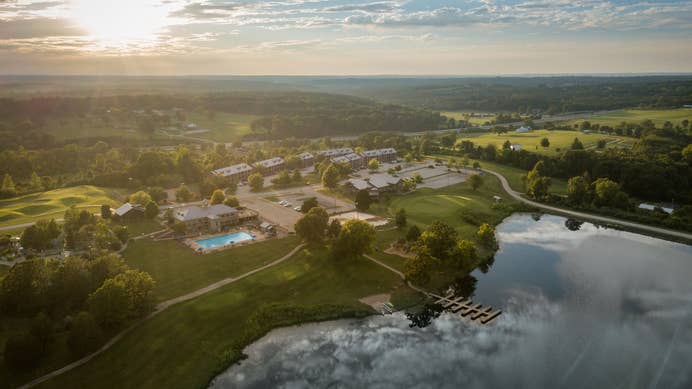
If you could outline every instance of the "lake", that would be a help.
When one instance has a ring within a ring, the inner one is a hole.
[[[486,272],[475,271],[466,282],[471,286],[474,301],[502,309],[504,313],[487,327],[444,313],[424,328],[411,328],[405,315],[377,316],[362,320],[343,320],[275,330],[246,349],[249,358],[218,376],[212,384],[212,388],[308,388],[556,388],[692,388],[692,247],[628,232],[602,228],[556,216],[544,215],[538,220],[527,214],[517,214],[507,219],[497,228],[500,250]]]

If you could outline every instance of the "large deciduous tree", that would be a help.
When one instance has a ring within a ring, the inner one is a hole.
[[[364,254],[371,252],[373,243],[375,238],[375,230],[373,226],[364,221],[351,219],[345,222],[342,227],[338,237],[333,245],[333,256],[338,259],[345,258],[356,258]]]
[[[305,241],[311,243],[319,243],[324,239],[328,225],[329,217],[326,211],[320,207],[314,207],[296,223],[295,228],[296,233]]]

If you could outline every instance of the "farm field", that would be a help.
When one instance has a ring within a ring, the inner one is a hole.
[[[277,266],[198,298],[175,306],[140,325],[109,350],[85,365],[41,384],[39,388],[62,388],[66,387],[101,388],[105,382],[114,387],[161,388],[177,388],[206,387],[210,379],[239,358],[239,350],[269,329],[304,322],[365,315],[375,312],[359,302],[359,298],[406,288],[399,277],[387,270],[364,259],[336,261],[329,258],[326,250],[319,248],[302,251],[292,258]],[[261,311],[265,313],[261,320],[253,319],[253,315]],[[288,310],[288,312],[272,314],[274,309]],[[248,330],[259,326],[260,330],[248,334]]]
[[[118,205],[123,194],[117,190],[97,187],[89,185],[76,186],[20,196],[8,199],[0,200],[0,226],[5,226],[33,222],[40,219],[61,218],[66,210],[72,206],[88,209],[94,212],[98,212],[102,204]]]
[[[481,112],[469,111],[442,111],[441,114],[447,117],[453,118],[457,120],[468,120],[470,124],[479,125],[485,125],[486,122],[491,122],[495,117],[494,113],[492,116],[484,117],[468,117],[464,116],[473,112],[478,113]]]
[[[250,126],[251,122],[260,116],[245,114],[239,114],[216,112],[212,118],[207,115],[197,113],[189,115],[187,121],[196,124],[201,129],[209,130],[209,132],[194,134],[188,136],[202,138],[220,142],[232,142],[239,139],[242,136],[251,132]]]
[[[82,138],[103,137],[121,137],[137,139],[144,139],[145,137],[135,126],[131,125],[126,126],[114,124],[106,124],[103,120],[93,117],[85,118],[70,118],[51,121],[45,124],[41,131],[45,132],[53,136],[58,140],[65,140]]]
[[[475,145],[485,146],[489,144],[494,144],[498,149],[501,148],[505,141],[509,141],[513,144],[519,144],[523,150],[545,155],[556,155],[566,150],[570,149],[571,145],[575,138],[579,139],[586,149],[595,149],[599,140],[603,139],[607,141],[606,148],[630,148],[636,140],[635,138],[594,133],[585,133],[577,131],[560,131],[537,130],[526,133],[518,133],[512,132],[500,134],[492,133],[463,134],[459,139],[469,140],[473,141]],[[548,138],[550,142],[549,147],[545,148],[540,145],[542,138]]]
[[[146,239],[131,241],[122,255],[129,266],[148,272],[156,282],[155,293],[159,301],[185,294],[225,278],[239,275],[270,262],[282,256],[299,244],[297,237],[289,237],[283,239],[271,240],[233,248],[208,254],[197,254],[190,248],[175,240],[157,241]]]
[[[651,110],[643,110],[633,109],[614,111],[593,116],[589,116],[579,119],[570,120],[567,123],[572,125],[581,123],[583,121],[588,121],[593,124],[597,123],[603,125],[615,126],[620,124],[621,122],[640,123],[645,120],[650,119],[658,126],[663,125],[667,120],[674,124],[679,124],[682,120],[687,119],[692,121],[692,108],[679,108],[677,109]]]

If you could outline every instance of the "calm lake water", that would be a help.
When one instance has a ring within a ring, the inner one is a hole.
[[[513,215],[497,228],[501,247],[487,273],[476,271],[472,275],[476,280],[474,301],[503,309],[504,313],[489,326],[476,325],[451,314],[443,314],[425,328],[411,328],[405,315],[378,316],[362,320],[344,320],[275,330],[245,350],[250,358],[220,375],[212,384],[213,388],[529,388],[692,388],[692,247],[632,233],[600,228],[588,223],[581,224],[561,217],[545,215],[537,221],[530,215]]]

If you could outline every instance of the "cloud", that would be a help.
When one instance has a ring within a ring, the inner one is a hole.
[[[67,19],[33,18],[35,19],[24,19],[6,20],[0,22],[0,39],[13,39],[36,38],[54,36],[81,36],[87,34],[84,30],[75,26],[73,22]]]
[[[323,11],[328,12],[350,12],[357,11],[369,13],[376,13],[392,11],[400,7],[400,3],[396,2],[388,1],[384,1],[382,2],[377,2],[358,4],[351,4],[341,5],[324,8]]]
[[[172,12],[169,16],[178,17],[182,17],[196,19],[213,19],[226,17],[230,15],[235,11],[246,8],[248,6],[246,3],[228,2],[195,2],[185,5],[182,9]]]

